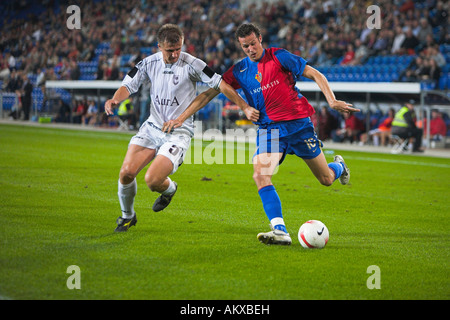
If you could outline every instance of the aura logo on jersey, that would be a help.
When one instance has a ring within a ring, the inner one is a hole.
[[[174,99],[168,98],[159,98],[158,94],[155,98],[154,102],[155,102],[162,106],[178,106],[179,104],[179,103],[176,97],[172,98]]]

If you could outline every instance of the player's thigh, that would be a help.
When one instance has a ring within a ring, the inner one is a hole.
[[[162,154],[158,154],[153,161],[147,170],[145,177],[146,182],[149,186],[156,187],[164,183],[167,177],[172,173],[174,166],[173,162],[169,158]]]
[[[183,162],[186,153],[190,143],[190,137],[182,135],[180,136],[172,137],[159,148],[156,156],[146,172],[145,179],[147,184],[152,191],[164,191],[168,186],[167,177],[177,171],[179,167]]]
[[[330,169],[327,162],[325,157],[322,151],[321,151],[319,155],[317,157],[310,159],[303,159],[310,169],[314,175],[319,181],[320,182],[325,185],[331,185],[334,180],[334,173]]]
[[[163,156],[169,160],[172,164],[172,170],[167,174],[174,174],[182,164],[185,156],[189,148],[191,139],[188,135],[177,135],[169,138],[169,140],[163,144],[162,144],[157,153],[157,157]]]
[[[156,150],[133,144],[130,144],[123,162],[120,172],[120,179],[122,183],[130,183],[144,167],[154,159],[156,152]]]

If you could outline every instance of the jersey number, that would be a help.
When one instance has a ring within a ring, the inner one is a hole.
[[[172,146],[169,150],[169,154],[170,153],[174,156],[176,156],[178,153],[180,149],[177,146],[173,145]]]

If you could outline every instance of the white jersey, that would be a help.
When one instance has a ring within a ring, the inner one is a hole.
[[[175,64],[165,64],[163,57],[162,52],[158,52],[140,61],[125,77],[122,82],[122,86],[126,87],[130,94],[137,92],[142,84],[149,81],[151,83],[150,90],[151,102],[150,111],[150,115],[147,120],[151,125],[161,129],[164,122],[175,119],[186,110],[186,109],[196,97],[197,82],[203,82],[218,90],[222,77],[211,70],[204,61],[200,60],[185,52],[181,52],[179,58]],[[186,133],[192,136],[194,131],[193,118],[192,116],[185,121],[181,127],[173,131]]]

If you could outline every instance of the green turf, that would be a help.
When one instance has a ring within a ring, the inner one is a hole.
[[[350,185],[320,186],[302,160],[288,156],[273,180],[283,204],[285,221],[293,239],[293,245],[288,247],[264,246],[256,240],[257,233],[270,230],[252,178],[252,166],[248,164],[209,165],[184,164],[173,177],[180,187],[170,206],[162,212],[154,213],[150,208],[157,196],[146,188],[143,172],[138,177],[138,193],[135,205],[139,223],[126,233],[114,234],[115,220],[120,213],[117,197],[118,172],[131,134],[125,134],[10,125],[0,125],[0,201],[2,209],[0,216],[0,298],[23,299],[270,299],[450,299],[449,267],[450,163],[448,159],[341,151],[352,172]],[[297,239],[297,230],[308,219],[318,219],[326,224],[330,232],[330,241],[324,250],[303,250]],[[78,265],[81,271],[81,289],[69,290],[66,285],[69,265]],[[369,290],[366,283],[370,275],[366,269],[373,264],[380,268],[381,288]]]

